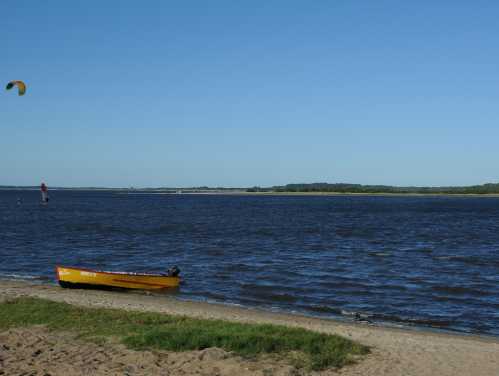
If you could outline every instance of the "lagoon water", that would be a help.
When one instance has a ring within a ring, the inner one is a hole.
[[[377,323],[438,328],[469,333],[499,335],[499,198],[488,197],[281,196],[128,194],[100,191],[52,191],[49,206],[39,205],[39,191],[18,191],[0,190],[0,278],[29,279],[45,283],[55,283],[54,268],[56,264],[112,270],[160,272],[175,264],[183,271],[184,283],[174,294],[183,299],[202,300],[351,320],[361,318]]]

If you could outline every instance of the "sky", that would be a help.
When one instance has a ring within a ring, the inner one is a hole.
[[[37,185],[43,180],[50,186],[164,187],[215,186],[237,187],[266,186],[313,182],[438,186],[479,184],[499,181],[499,1],[331,1],[126,1],[45,1],[1,0],[0,5],[0,77],[4,84],[13,79],[25,80],[29,90],[22,98],[12,91],[0,91],[0,185]]]

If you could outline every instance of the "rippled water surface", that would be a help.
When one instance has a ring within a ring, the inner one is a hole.
[[[177,293],[181,298],[209,300],[330,317],[355,317],[355,313],[374,322],[428,326],[467,332],[499,335],[499,198],[483,197],[277,196],[181,195],[130,194],[88,191],[52,191],[49,206],[40,205],[38,191],[0,191],[0,276],[7,278],[34,278],[49,282],[54,281],[54,265],[59,264],[113,270],[161,272],[176,263],[181,269],[185,282]],[[17,198],[22,198],[22,204],[17,205]]]

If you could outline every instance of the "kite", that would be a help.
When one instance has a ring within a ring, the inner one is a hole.
[[[18,90],[18,95],[21,96],[25,94],[26,90],[26,86],[24,82],[20,81],[12,81],[8,83],[6,87],[6,90],[10,90],[16,86],[17,86]]]

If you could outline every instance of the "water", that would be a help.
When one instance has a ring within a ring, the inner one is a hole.
[[[213,301],[327,317],[352,319],[359,315],[373,322],[438,328],[471,333],[499,335],[499,198],[478,197],[281,196],[177,195],[132,194],[91,191],[52,191],[49,206],[40,205],[38,191],[0,191],[0,276],[7,278],[35,279],[54,284],[54,266],[58,264],[113,270],[163,272],[175,263],[180,267],[185,281],[177,293],[180,298]],[[17,205],[17,197],[22,197],[22,205]]]

